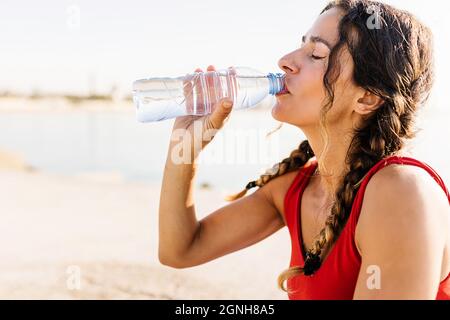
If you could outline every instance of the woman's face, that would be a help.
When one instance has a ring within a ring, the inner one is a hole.
[[[338,25],[343,13],[339,8],[333,8],[320,15],[303,39],[301,47],[285,55],[279,60],[278,65],[286,73],[286,83],[289,93],[277,96],[277,102],[272,111],[272,115],[276,120],[292,124],[301,128],[316,127],[320,121],[320,110],[325,103],[326,93],[323,80],[327,68],[331,49],[339,40]],[[350,110],[355,87],[352,81],[353,67],[353,61],[345,46],[341,51],[338,59],[341,65],[340,74],[336,82],[334,103],[327,115],[327,124],[338,123]]]

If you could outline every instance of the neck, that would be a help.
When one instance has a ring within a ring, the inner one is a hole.
[[[321,135],[311,132],[305,132],[306,136],[315,155],[318,163],[318,173],[314,178],[315,190],[318,196],[328,199],[333,199],[338,188],[341,184],[342,180],[348,169],[345,160],[346,155],[349,148],[352,136],[352,133],[346,132],[338,132],[330,133],[328,139],[328,146],[326,146]]]
[[[327,148],[320,134],[314,131],[303,130],[316,157],[318,164],[315,175],[312,178],[312,187],[317,197],[324,199],[333,200],[338,189],[342,183],[344,177],[348,170],[346,162],[346,156],[353,136],[353,132],[349,130],[338,130],[329,133]],[[394,153],[396,156],[412,156],[409,151],[402,149]]]

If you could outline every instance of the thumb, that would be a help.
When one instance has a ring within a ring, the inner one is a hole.
[[[232,110],[233,102],[231,99],[227,98],[223,98],[218,102],[209,118],[210,123],[214,129],[220,129],[223,125],[225,120],[228,116]]]

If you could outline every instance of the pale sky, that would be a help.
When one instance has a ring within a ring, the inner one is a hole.
[[[99,92],[104,92],[116,83],[125,93],[130,90],[132,81],[139,78],[155,76],[178,76],[213,63],[218,69],[234,65],[247,66],[269,72],[281,72],[276,64],[279,58],[299,46],[301,37],[309,28],[327,2],[320,0],[316,1],[288,0],[283,1],[231,0],[223,1],[201,0],[192,1],[180,0],[130,0],[126,1],[50,0],[33,1],[15,0],[1,0],[0,7],[1,58],[0,63],[0,89],[27,92],[36,89],[42,92],[68,92],[85,94],[91,85]],[[447,61],[450,50],[449,40],[450,27],[446,21],[450,6],[449,1],[397,0],[383,1],[412,12],[432,28],[434,33],[438,78],[435,89],[438,96],[447,95],[443,75],[450,74],[450,65]]]

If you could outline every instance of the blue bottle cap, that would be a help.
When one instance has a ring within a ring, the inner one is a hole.
[[[270,87],[269,90],[269,94],[274,95],[275,95],[281,91],[283,91],[282,90],[284,86],[284,74],[280,73],[269,73],[267,76],[269,80]]]

